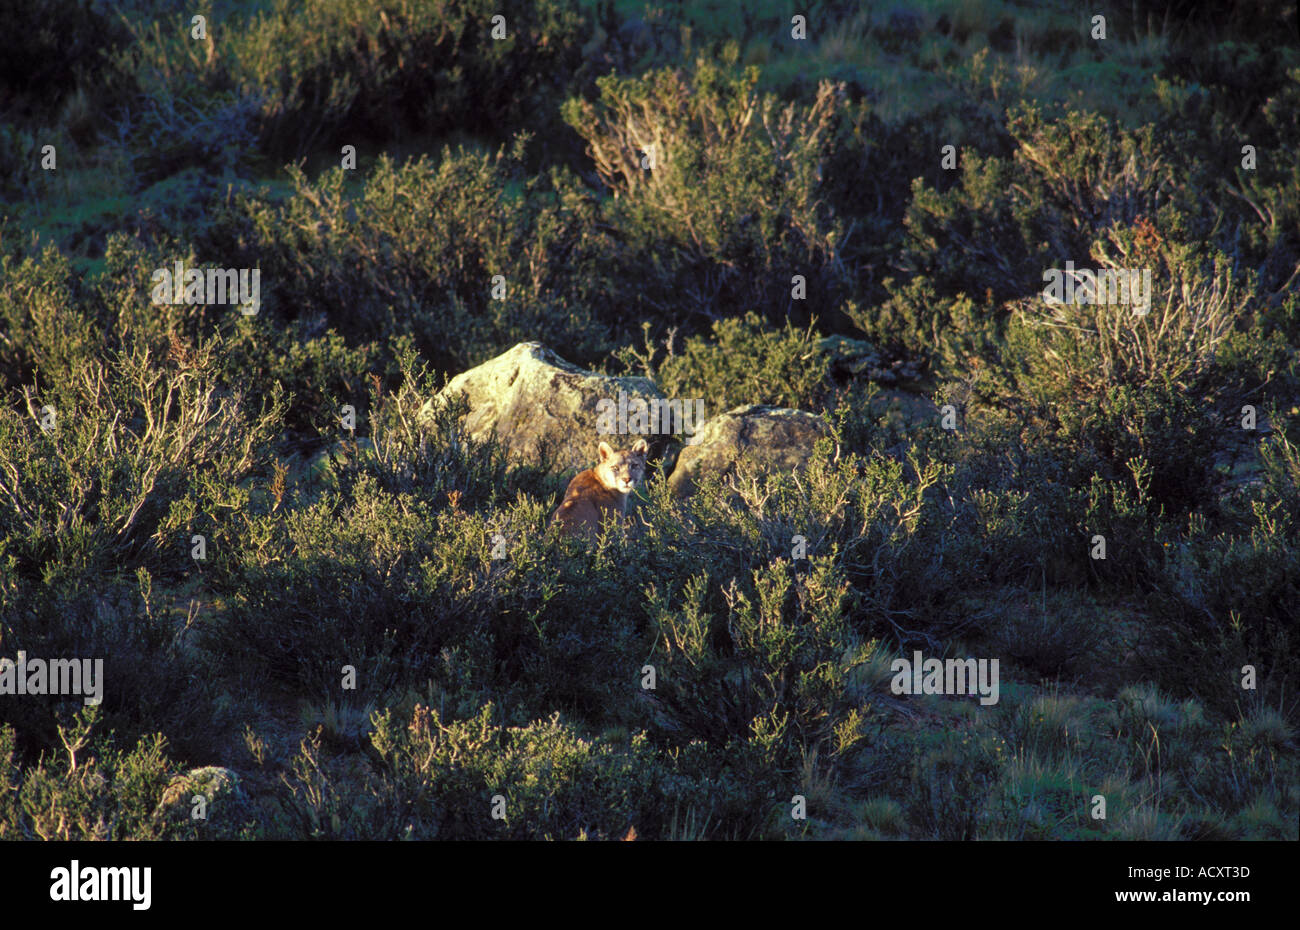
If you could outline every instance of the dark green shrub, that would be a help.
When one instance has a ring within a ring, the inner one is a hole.
[[[1141,223],[1129,232],[1112,231],[1107,244],[1097,244],[1098,267],[1151,269],[1150,310],[1144,314],[1125,304],[1048,304],[1038,297],[1018,303],[1009,324],[1003,356],[1019,393],[1056,427],[1063,442],[1094,457],[1106,479],[1118,480],[1138,466],[1144,473],[1135,490],[1161,504],[1184,511],[1206,501],[1215,452],[1230,442],[1230,424],[1239,418],[1239,401],[1266,382],[1272,340],[1261,339],[1251,282],[1238,282],[1223,256],[1201,257],[1195,248],[1163,242],[1149,224]]]
[[[128,33],[112,14],[111,8],[97,0],[4,0],[0,5],[0,20],[7,26],[0,40],[0,112],[38,116],[80,84],[92,85],[113,50],[127,41]]]
[[[1245,500],[1244,532],[1213,532],[1203,519],[1192,521],[1190,533],[1167,548],[1160,589],[1150,597],[1156,652],[1163,660],[1154,665],[1166,687],[1191,690],[1216,710],[1227,711],[1245,704],[1274,706],[1300,674],[1295,647],[1300,606],[1300,560],[1295,516],[1300,506],[1300,452],[1281,437],[1262,451],[1265,468],[1263,486]],[[1255,693],[1241,690],[1244,665],[1254,665],[1258,679]]]
[[[194,652],[192,635],[172,589],[165,590],[142,568],[135,577],[120,575],[62,580],[49,571],[45,580],[22,580],[12,570],[15,561],[0,548],[0,561],[11,579],[0,592],[0,654],[12,660],[20,649],[33,658],[102,661],[102,673],[96,681],[102,702],[97,709],[121,738],[143,738],[155,733],[174,734],[173,744],[180,752],[209,753],[230,734],[231,720],[211,706],[217,690],[213,665]],[[57,748],[58,715],[70,707],[80,711],[86,698],[79,696],[9,698],[0,705],[0,720],[16,727],[23,752],[30,754]],[[188,554],[178,550],[177,562]]]
[[[96,314],[85,310],[88,299],[87,288],[73,272],[69,262],[54,246],[48,246],[38,258],[25,257],[20,260],[9,254],[0,259],[0,319],[5,335],[0,341],[0,376],[6,391],[31,382],[36,374],[47,384],[69,384],[75,373],[88,363],[102,343],[103,335],[98,331]]]
[[[501,125],[553,125],[545,119],[547,94],[554,80],[564,85],[582,66],[581,48],[592,30],[582,11],[548,0],[509,0],[503,4],[474,0],[351,0],[297,4],[280,1],[245,20],[209,17],[207,42],[192,40],[189,18],[163,18],[137,30],[136,41],[118,67],[137,79],[147,101],[194,101],[184,112],[203,121],[223,121],[237,112],[237,125],[258,135],[263,149],[277,158],[295,158],[350,142],[357,147],[414,133],[495,132]],[[494,15],[505,16],[506,39],[497,41],[491,35]]]
[[[913,764],[912,789],[908,811],[909,820],[918,833],[915,838],[953,840],[973,840],[981,837],[986,816],[985,809],[1006,761],[1004,742],[995,735],[956,731],[943,734],[937,739],[927,741],[928,746],[917,751]]]
[[[767,834],[774,811],[774,781],[742,750],[721,763],[696,743],[670,753],[653,747],[644,735],[588,739],[558,715],[517,727],[496,724],[497,710],[491,703],[462,720],[453,720],[422,704],[408,711],[376,713],[370,738],[376,769],[359,779],[332,765],[316,741],[304,741],[286,786],[284,831],[297,838],[370,839],[616,839],[751,838]],[[505,816],[494,819],[494,808]]]
[[[634,672],[633,625],[620,580],[606,569],[626,544],[597,557],[567,552],[537,530],[550,507],[522,498],[516,484],[542,488],[540,471],[508,473],[496,447],[467,440],[459,423],[465,412],[449,406],[428,423],[419,423],[419,406],[429,379],[408,369],[404,387],[381,404],[374,420],[374,454],[337,469],[338,490],[295,498],[288,513],[271,513],[226,527],[233,541],[223,546],[213,583],[230,598],[229,618],[211,630],[213,650],[242,657],[248,668],[331,694],[346,663],[354,666],[371,697],[421,688],[431,676],[459,700],[510,696],[509,708],[532,707],[537,714],[555,707],[600,718],[618,718],[629,700]],[[492,557],[500,544],[505,558]]]

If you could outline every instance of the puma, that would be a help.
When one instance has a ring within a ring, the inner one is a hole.
[[[643,478],[648,445],[645,439],[639,439],[628,449],[616,452],[603,440],[598,447],[598,463],[592,468],[577,474],[569,484],[564,498],[552,517],[552,525],[558,525],[565,535],[583,535],[594,539],[605,521],[622,518],[625,514],[627,497]]]

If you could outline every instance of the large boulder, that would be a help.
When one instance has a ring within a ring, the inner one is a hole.
[[[706,422],[681,451],[669,480],[670,491],[676,496],[686,496],[692,492],[696,481],[705,474],[727,474],[733,472],[737,461],[743,456],[766,469],[792,472],[805,464],[817,439],[829,435],[828,426],[818,417],[805,411],[764,405],[750,405],[737,407]]]
[[[648,378],[633,376],[614,377],[592,372],[571,364],[540,343],[521,343],[507,352],[453,378],[439,394],[424,405],[420,417],[428,417],[436,406],[458,393],[466,395],[470,410],[465,422],[466,432],[479,441],[495,436],[513,462],[535,464],[548,454],[559,471],[579,471],[595,465],[597,446],[602,439],[618,450],[631,444],[640,434],[618,435],[627,426],[627,405],[662,400],[664,395]],[[667,443],[667,435],[647,434],[652,459],[661,456]],[[617,413],[598,424],[599,413],[619,409],[622,395],[622,419]],[[617,431],[612,434],[600,431],[612,421]],[[600,401],[609,402],[598,411]]]

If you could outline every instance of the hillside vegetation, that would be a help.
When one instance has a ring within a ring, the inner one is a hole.
[[[1104,1],[1105,39],[1076,3],[1000,0],[812,1],[797,9],[768,0],[323,0],[181,4],[156,0],[0,0],[0,625],[0,657],[103,658],[104,701],[0,694],[0,839],[164,838],[667,839],[1298,839],[1300,658],[1300,45],[1292,2]],[[467,435],[464,407],[417,415],[449,377],[533,340],[596,372],[649,376],[669,398],[702,398],[710,416],[746,403],[816,412],[831,429],[800,473],[741,473],[676,499],[656,462],[636,497],[636,527],[587,546],[546,528],[570,475]],[[896,694],[891,661],[915,654],[998,659],[1001,698]],[[1150,271],[1150,307],[1045,301],[1044,272],[1077,268]],[[157,271],[184,268],[260,270],[260,306],[153,301]],[[836,356],[835,344],[871,345],[871,366]],[[213,798],[205,820],[188,816],[197,791]]]

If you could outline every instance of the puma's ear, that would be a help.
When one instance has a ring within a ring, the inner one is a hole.
[[[598,447],[598,458],[600,462],[604,462],[613,455],[613,451],[609,445],[605,442],[601,441]]]
[[[640,438],[632,446],[630,451],[635,454],[640,454],[645,455],[648,451],[648,444],[644,438]]]

